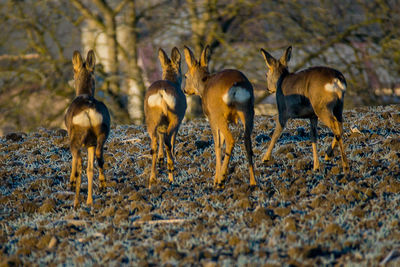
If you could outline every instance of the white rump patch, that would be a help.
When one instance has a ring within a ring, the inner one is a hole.
[[[73,117],[72,122],[72,124],[77,125],[83,127],[88,127],[92,126],[93,127],[101,124],[103,120],[103,119],[102,115],[95,110],[93,109],[86,109],[81,112],[77,115]]]
[[[167,94],[165,90],[161,90],[157,92],[157,93],[150,96],[149,97],[147,101],[149,106],[152,107],[158,106],[161,107],[162,105],[163,99],[169,108],[173,109],[175,108],[176,100],[174,96],[169,94]]]
[[[245,88],[239,87],[233,86],[235,87],[231,87],[227,93],[222,96],[224,102],[229,105],[233,103],[241,103],[241,104],[245,103],[249,100],[251,96],[250,94]]]
[[[149,96],[147,102],[148,100],[148,105],[151,107],[157,106],[161,106],[162,102],[162,98],[160,94],[158,93],[154,94]]]
[[[334,92],[338,93],[345,92],[346,90],[346,85],[342,83],[339,79],[335,78],[332,81],[332,83],[327,83],[325,86],[325,90],[329,92]]]

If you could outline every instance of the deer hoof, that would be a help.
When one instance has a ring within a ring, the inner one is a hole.
[[[264,158],[262,161],[263,164],[266,165],[270,165],[274,163],[274,160],[270,157],[268,158]]]
[[[250,183],[250,187],[256,187],[257,185],[257,183],[255,181],[251,181]]]
[[[76,198],[74,201],[74,209],[77,210],[75,209],[79,208],[79,202]]]
[[[99,187],[99,191],[101,192],[105,192],[107,187],[105,182],[101,182]]]
[[[350,170],[349,166],[344,166],[343,169],[344,174],[349,175],[350,174]]]
[[[159,166],[160,166],[164,164],[164,157],[158,157],[157,162]]]
[[[217,183],[215,186],[215,188],[219,190],[223,190],[224,188],[224,184],[222,183]]]

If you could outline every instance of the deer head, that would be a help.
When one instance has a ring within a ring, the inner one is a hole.
[[[285,52],[279,60],[277,60],[266,51],[263,49],[261,49],[261,52],[265,60],[266,64],[268,68],[268,71],[266,75],[267,77],[267,90],[272,93],[273,93],[277,91],[277,84],[279,80],[280,76],[281,78],[283,74],[290,72],[288,70],[288,62],[290,61],[292,48],[290,45],[286,50]]]
[[[87,94],[93,96],[95,88],[95,81],[94,72],[96,59],[93,50],[90,50],[87,54],[86,62],[83,62],[81,54],[77,51],[74,51],[72,60],[73,66],[75,86],[76,95]]]
[[[202,96],[205,86],[206,82],[210,75],[208,69],[208,65],[210,50],[209,46],[206,46],[203,50],[201,55],[199,63],[195,58],[195,57],[192,51],[185,45],[184,52],[185,58],[188,66],[188,70],[185,76],[186,81],[184,91],[186,94],[191,95],[195,94],[196,95]]]

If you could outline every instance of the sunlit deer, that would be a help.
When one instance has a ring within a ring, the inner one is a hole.
[[[331,146],[326,153],[326,160],[333,156],[333,150],[338,142],[340,149],[344,173],[349,173],[349,165],[346,157],[342,138],[343,130],[342,124],[343,120],[342,112],[343,108],[343,100],[347,85],[344,76],[338,71],[334,69],[326,67],[312,67],[296,73],[290,73],[288,69],[288,63],[290,59],[292,47],[289,46],[280,60],[277,60],[264,50],[260,49],[268,68],[267,79],[268,90],[271,92],[276,92],[276,98],[279,114],[276,123],[276,127],[272,136],[268,149],[263,158],[263,162],[271,160],[271,156],[272,150],[286,124],[287,120],[293,118],[309,118],[311,127],[310,136],[312,143],[314,166],[314,170],[319,170],[319,163],[317,149],[317,128],[318,118],[327,126],[331,129],[334,135],[333,141]]]
[[[162,162],[164,157],[163,146],[165,146],[167,157],[167,165],[169,182],[173,182],[174,178],[174,151],[176,136],[185,113],[187,107],[186,98],[181,89],[182,76],[181,71],[181,55],[178,49],[174,47],[171,53],[171,59],[169,59],[166,53],[160,48],[159,51],[159,58],[162,68],[162,79],[155,82],[149,87],[146,93],[144,103],[147,130],[151,139],[151,148],[152,162],[151,173],[149,183],[149,189],[156,181],[156,167],[157,157]],[[158,153],[157,152],[157,145],[158,145]],[[157,144],[157,138],[159,141]]]
[[[184,51],[186,61],[188,66],[188,70],[185,76],[186,80],[185,93],[189,95],[195,94],[201,97],[203,111],[209,120],[213,135],[215,145],[216,165],[216,171],[214,181],[214,186],[222,187],[227,174],[228,166],[235,141],[229,128],[229,122],[237,123],[239,118],[244,126],[244,141],[247,154],[250,177],[250,185],[256,185],[254,174],[252,145],[251,140],[251,135],[253,127],[254,111],[254,99],[253,88],[251,84],[244,74],[237,70],[231,69],[226,69],[214,74],[209,73],[208,68],[209,46],[205,47],[198,62],[189,48],[185,46]],[[221,166],[222,159],[221,152],[224,142],[225,144],[225,155]]]
[[[88,151],[87,169],[88,187],[87,205],[92,205],[93,202],[92,193],[94,157],[96,157],[99,167],[99,171],[100,189],[104,189],[106,185],[103,167],[104,163],[103,154],[103,147],[110,131],[110,116],[107,107],[101,102],[94,98],[95,88],[95,79],[94,75],[95,59],[94,51],[90,50],[87,55],[86,62],[83,62],[81,55],[78,51],[74,52],[72,61],[73,65],[76,96],[69,107],[65,116],[65,123],[67,128],[70,141],[70,149],[72,156],[72,169],[70,179],[70,184],[72,191],[75,186],[76,192],[74,202],[75,209],[79,204],[79,195],[81,183],[82,159],[80,152],[82,147],[86,147]]]

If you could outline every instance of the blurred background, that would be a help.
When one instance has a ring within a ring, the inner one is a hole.
[[[349,82],[345,100],[345,109],[363,105],[382,105],[400,102],[400,2],[396,0],[318,0],[288,1],[248,0],[244,1],[212,0],[0,0],[0,135],[17,131],[29,132],[39,127],[62,128],[65,110],[74,97],[73,78],[71,59],[74,50],[78,50],[86,56],[88,49],[94,49],[97,57],[96,74],[97,80],[96,97],[105,102],[111,111],[113,124],[141,124],[143,120],[143,99],[146,88],[154,81],[161,78],[161,71],[156,52],[160,46],[169,53],[175,45],[181,50],[183,73],[187,70],[183,54],[183,46],[187,45],[199,56],[203,47],[208,43],[212,50],[210,65],[211,73],[226,68],[236,68],[242,71],[254,85],[256,97],[256,114],[275,114],[274,97],[266,92],[265,63],[259,51],[262,47],[279,59],[288,45],[293,45],[292,59],[288,66],[292,72],[314,65],[327,65],[340,70]],[[186,119],[202,116],[199,98],[191,96]]]

